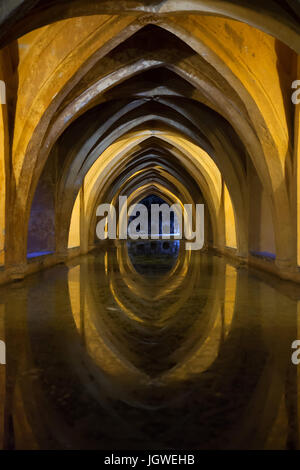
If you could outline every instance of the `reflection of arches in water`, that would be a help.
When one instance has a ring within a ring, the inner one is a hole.
[[[215,279],[205,291],[207,298],[204,309],[211,312],[216,308],[217,314],[204,333],[204,323],[194,322],[183,346],[172,358],[179,365],[160,374],[159,380],[149,380],[144,372],[126,361],[98,327],[104,307],[111,320],[100,323],[107,329],[118,324],[120,316],[117,306],[109,302],[111,295],[110,287],[122,275],[116,262],[116,254],[108,252],[82,260],[68,270],[61,266],[44,273],[42,281],[38,274],[20,285],[18,297],[6,294],[6,324],[8,355],[6,413],[13,416],[15,428],[15,445],[19,448],[25,436],[37,447],[64,447],[66,438],[72,447],[103,447],[113,442],[117,448],[142,442],[143,448],[152,445],[192,448],[263,447],[276,419],[282,419],[282,398],[286,398],[289,410],[294,408],[293,398],[287,387],[287,378],[291,382],[290,357],[282,353],[289,350],[291,338],[295,337],[296,302],[283,296],[253,276],[249,278],[246,270],[237,270],[220,258],[212,258],[203,254],[191,262],[179,291],[185,294],[195,263],[195,277],[189,299],[193,298],[194,290],[199,291],[204,276]],[[203,374],[199,363],[211,355],[211,361]],[[174,312],[175,321],[172,327],[180,326],[180,308]],[[125,300],[124,292],[130,291],[126,281],[119,290]],[[146,325],[131,321],[137,333]],[[228,328],[222,330],[218,318],[225,319]],[[192,337],[192,333],[196,336],[203,333],[204,338],[197,343]],[[106,275],[102,265],[106,256],[109,268]],[[222,284],[225,268],[227,272],[227,285]],[[22,353],[20,357],[13,356],[17,346]],[[42,310],[39,298],[48,299]],[[295,418],[288,418],[287,426],[292,425]],[[209,297],[216,299],[215,308],[210,302]],[[279,328],[284,317],[286,329]],[[213,270],[209,273],[208,264],[214,264]],[[179,443],[178,426],[182,430]],[[112,263],[116,269],[112,277]],[[169,297],[167,289],[162,297]],[[211,349],[217,350],[215,358]],[[196,280],[199,273],[201,284]],[[248,295],[255,290],[256,296]],[[19,329],[20,321],[25,328]],[[13,313],[18,310],[18,319]],[[150,432],[155,428],[155,436]]]
[[[127,242],[128,253],[132,264],[137,272],[143,275],[148,275],[152,276],[163,275],[173,267],[179,254],[180,240],[172,240],[166,241],[158,240],[156,241],[131,241]]]
[[[87,293],[91,302],[90,308],[94,323],[98,331],[102,336],[106,335],[108,341],[119,354],[121,360],[125,357],[148,374],[153,375],[159,374],[164,370],[170,368],[170,360],[173,365],[175,351],[181,347],[184,355],[185,347],[185,339],[191,332],[192,326],[197,322],[202,322],[202,329],[214,314],[210,308],[206,309],[207,297],[195,289],[195,284],[199,283],[199,277],[201,270],[201,265],[193,263],[186,266],[184,259],[179,262],[176,269],[158,280],[146,279],[142,276],[137,277],[130,264],[127,266],[121,265],[121,272],[124,278],[120,278],[116,268],[116,255],[112,251],[108,256],[108,275],[104,278],[99,279],[99,273],[93,285],[99,284],[99,287],[91,289],[87,286]],[[196,308],[186,310],[186,303],[191,299],[192,295]],[[101,303],[105,315],[97,315],[95,306]],[[104,289],[111,295],[106,295],[106,301],[102,297]],[[203,284],[208,287],[212,278],[208,278]],[[150,357],[157,362],[156,366],[152,363],[148,363]],[[170,337],[178,337],[178,342],[170,341]],[[181,253],[184,258],[189,257],[183,249]],[[174,290],[173,281],[178,288]],[[112,310],[113,314],[108,313]]]

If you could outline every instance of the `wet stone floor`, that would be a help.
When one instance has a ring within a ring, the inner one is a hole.
[[[292,343],[300,337],[300,287],[280,281],[225,258],[209,253],[187,251],[177,242],[119,243],[116,247],[102,248],[86,256],[52,268],[0,289],[0,339],[6,343],[6,365],[0,365],[0,447],[7,449],[105,449],[110,450],[151,449],[299,449],[300,366],[292,364]]]

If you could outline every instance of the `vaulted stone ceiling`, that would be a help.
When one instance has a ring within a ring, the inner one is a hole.
[[[254,25],[271,34],[281,34],[286,37],[293,32],[299,32],[299,23],[300,9],[298,0],[252,0],[229,1],[194,0],[188,2],[184,0],[140,1],[133,0],[121,1],[108,0],[104,1],[58,0],[14,0],[9,2],[2,0],[0,14],[1,30],[0,37],[3,44],[34,29],[59,20],[74,17],[99,14],[108,15],[122,14],[139,15],[147,14],[151,15],[193,13],[211,14],[239,20]],[[276,27],[280,22],[280,30],[276,31]]]
[[[294,222],[295,198],[294,106],[291,101],[291,84],[297,77],[297,54],[300,50],[297,2],[195,1],[190,2],[155,2],[29,1],[1,2],[1,28],[0,77],[7,85],[7,106],[1,108],[1,167],[6,183],[0,190],[0,204],[5,232],[5,262],[10,270],[26,270],[28,227],[29,233],[37,232],[33,217],[45,202],[51,200],[51,207],[45,207],[44,228],[53,225],[52,250],[57,260],[69,256],[68,239],[76,202],[81,197],[85,222],[79,243],[84,253],[94,244],[95,210],[99,202],[115,200],[122,191],[129,193],[134,201],[153,190],[175,201],[205,202],[209,221],[208,238],[219,250],[234,249],[237,255],[247,259],[252,251],[267,251],[276,255],[277,270],[296,270],[297,230]],[[254,219],[258,209],[262,211],[260,223]]]

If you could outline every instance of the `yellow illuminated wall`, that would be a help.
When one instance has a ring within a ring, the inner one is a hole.
[[[0,265],[4,265],[4,256],[5,234],[5,124],[4,126],[5,118],[5,106],[0,104]],[[1,72],[0,74],[0,80],[1,78]]]
[[[70,227],[68,244],[68,248],[80,247],[80,204],[81,196],[80,192],[79,192],[74,205],[72,214]]]
[[[296,207],[297,229],[297,263],[300,267],[300,137],[300,106],[298,103],[295,107],[295,129],[294,155],[296,167]],[[300,78],[300,60],[298,55],[297,64],[297,78]]]
[[[227,247],[233,248],[237,249],[236,236],[236,230],[235,217],[231,199],[227,188],[225,184],[224,187],[224,200],[225,222],[226,244]]]
[[[271,209],[271,202],[256,173],[252,166],[253,165],[248,165],[248,175],[251,191],[251,195],[249,199],[249,241],[250,251],[259,252],[266,252],[276,254],[276,250],[273,219]]]

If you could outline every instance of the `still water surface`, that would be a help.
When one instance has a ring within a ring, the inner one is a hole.
[[[277,280],[210,253],[187,252],[178,243],[153,242],[143,244],[132,242],[101,250],[37,274],[0,290],[0,339],[5,340],[7,349],[7,364],[0,367],[0,446],[9,449],[284,449],[298,448],[300,369],[291,362],[291,343],[300,337],[300,288]]]

